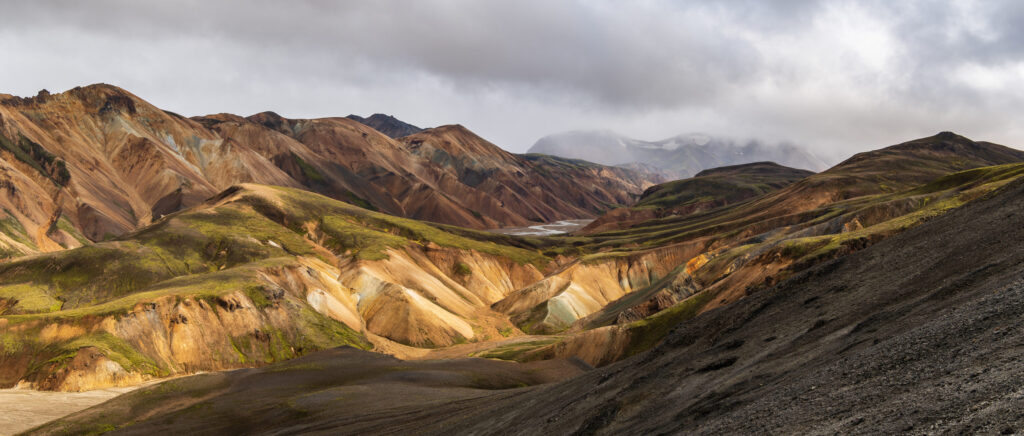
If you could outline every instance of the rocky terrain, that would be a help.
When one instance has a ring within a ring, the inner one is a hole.
[[[451,389],[461,381],[430,382],[436,375],[400,376],[421,366],[406,363],[387,384],[374,363],[355,366],[370,372],[335,387],[355,365],[346,365],[342,375],[327,376],[329,368],[371,358],[356,351],[339,350],[253,372],[198,377],[148,388],[37,429],[31,434],[80,433],[105,428],[133,435],[166,430],[215,433],[225,431],[334,433],[338,432],[530,434],[769,433],[805,434],[950,433],[1013,434],[1024,426],[1020,410],[1021,361],[1019,354],[1020,313],[1024,306],[1022,227],[1016,224],[1024,207],[1024,181],[1017,180],[972,203],[856,253],[807,269],[740,301],[677,324],[659,345],[630,359],[553,384],[514,389],[514,375],[496,392],[481,392],[479,383],[455,397]],[[319,389],[297,395],[293,389],[314,379]],[[476,368],[477,380],[489,380],[492,369]],[[253,414],[252,398],[276,407],[257,406]]]
[[[418,133],[417,137],[400,142],[353,119],[288,120],[269,112],[245,118],[227,113],[190,119],[159,109],[123,89],[108,85],[90,85],[54,95],[44,91],[29,99],[0,94],[0,234],[0,255],[7,257],[66,249],[121,236],[173,212],[193,206],[237,183],[255,183],[305,189],[373,210],[402,216],[481,229],[523,225],[566,219],[591,218],[610,208],[630,204],[646,187],[663,180],[626,169],[556,159],[540,160],[512,155],[459,126],[447,126]],[[444,150],[464,152],[457,160],[444,158]],[[381,117],[363,120],[372,124]]]
[[[641,166],[649,166],[665,172],[673,179],[693,177],[702,170],[726,166],[764,161],[768,161],[795,168],[820,172],[829,166],[826,162],[806,149],[787,143],[772,144],[756,140],[745,141],[702,134],[685,134],[658,141],[645,141],[633,139],[610,131],[573,131],[550,135],[540,139],[529,149],[528,153],[538,153],[584,159],[598,163],[634,168]]]

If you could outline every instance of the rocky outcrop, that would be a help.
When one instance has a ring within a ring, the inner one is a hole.
[[[633,293],[656,284],[671,273],[677,266],[700,254],[704,248],[704,243],[698,242],[667,247],[634,254],[618,256],[597,255],[572,264],[549,276],[509,295],[491,306],[496,310],[509,315],[520,328],[529,333],[553,333],[567,329],[579,320],[603,309],[611,303]]]
[[[343,345],[370,348],[369,342],[358,332],[364,329],[347,294],[339,293],[337,282],[319,270],[324,264],[313,259],[300,259],[299,263],[259,271],[262,285],[250,285],[215,296],[192,296],[170,295],[143,300],[122,313],[96,313],[67,317],[29,317],[14,324],[0,322],[0,335],[3,339],[0,365],[5,369],[0,384],[48,390],[82,391],[114,386],[133,385],[150,378],[253,366],[289,359],[313,351]]]

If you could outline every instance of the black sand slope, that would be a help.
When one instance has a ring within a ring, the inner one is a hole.
[[[1010,433],[1024,431],[1024,183],[1015,182],[986,199],[962,208],[860,252],[807,271],[771,289],[679,325],[663,344],[647,353],[560,384],[539,388],[502,402],[482,404],[478,413],[435,424],[437,432],[584,434],[692,434],[979,433]]]

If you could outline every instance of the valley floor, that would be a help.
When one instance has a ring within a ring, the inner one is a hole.
[[[112,388],[82,392],[56,392],[21,389],[0,389],[0,417],[0,436],[13,435],[104,402],[125,393],[143,386],[134,387]]]
[[[564,220],[555,222],[524,227],[514,227],[491,230],[492,232],[497,233],[518,236],[549,236],[573,232],[584,227],[594,221],[593,219],[576,219],[572,220]]]

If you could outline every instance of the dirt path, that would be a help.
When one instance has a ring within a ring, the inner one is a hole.
[[[0,436],[12,435],[43,424],[50,421],[90,407],[137,388],[137,387],[114,388],[82,392],[52,392],[16,389],[0,389]]]

